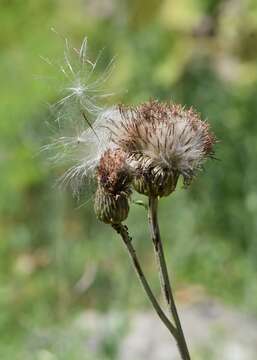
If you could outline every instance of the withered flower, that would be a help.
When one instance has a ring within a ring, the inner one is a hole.
[[[189,185],[207,158],[213,156],[213,146],[216,141],[208,126],[192,108],[186,109],[180,105],[165,102],[151,101],[135,106],[117,106],[107,107],[100,101],[113,94],[103,91],[102,86],[110,76],[113,62],[112,59],[102,75],[95,77],[94,73],[99,57],[94,61],[89,59],[87,53],[87,39],[85,39],[80,49],[74,49],[66,40],[65,64],[60,66],[60,71],[68,82],[62,92],[62,98],[53,105],[52,109],[56,115],[55,122],[57,133],[49,145],[45,145],[43,149],[51,152],[51,159],[58,164],[62,163],[69,168],[61,178],[61,183],[70,184],[74,194],[79,195],[86,187],[88,180],[96,179],[97,185],[94,201],[94,208],[97,218],[110,225],[121,237],[127,249],[144,290],[158,315],[176,341],[182,359],[189,360],[190,356],[178,314],[169,278],[158,222],[158,207],[159,197],[167,196],[175,190],[179,177],[183,177],[184,185]],[[137,191],[148,196],[148,218],[150,231],[160,275],[160,283],[165,301],[169,310],[169,317],[163,312],[143,272],[126,225],[121,223],[128,217],[132,184]]]
[[[153,196],[166,196],[175,190],[178,179],[181,174],[185,185],[190,184],[195,174],[201,167],[205,160],[213,155],[213,146],[215,139],[213,135],[209,130],[209,126],[207,122],[201,120],[198,114],[191,108],[187,110],[181,106],[169,103],[163,103],[156,101],[150,101],[135,107],[130,107],[120,106],[119,111],[114,112],[115,116],[107,118],[107,126],[111,133],[111,141],[120,148],[127,154],[129,164],[134,171],[134,186],[137,191],[146,195]]]
[[[122,150],[118,149],[112,150],[110,149],[105,151],[100,160],[97,170],[97,178],[98,186],[95,197],[95,204],[94,206],[97,217],[103,222],[113,224],[119,224],[127,218],[129,210],[129,197],[131,193],[131,181],[132,179],[130,170],[126,162],[126,155]]]

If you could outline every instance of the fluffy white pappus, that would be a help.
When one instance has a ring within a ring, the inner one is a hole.
[[[209,130],[209,125],[205,122],[200,120],[198,114],[191,109],[187,110],[178,105],[150,101],[135,107],[121,107],[109,118],[107,126],[111,134],[111,141],[123,150],[131,160],[131,165],[140,170],[145,170],[140,168],[142,163],[147,164],[150,166],[158,165],[172,172],[177,172],[183,176],[185,184],[189,184],[198,169],[199,170],[206,158],[213,155],[213,145],[215,141],[214,137]]]
[[[115,95],[104,89],[105,86],[112,73],[115,62],[113,57],[101,74],[97,76],[97,67],[104,51],[100,51],[95,61],[92,61],[88,55],[88,41],[86,37],[82,43],[81,47],[78,49],[72,46],[67,39],[65,39],[64,62],[63,64],[48,61],[51,65],[55,66],[63,78],[63,85],[61,89],[61,95],[59,100],[52,105],[52,109],[56,116],[57,121],[61,121],[69,117],[72,112],[85,112],[95,116],[103,110],[104,105],[102,105],[103,99]]]
[[[58,182],[62,185],[70,185],[74,194],[78,195],[80,190],[86,183],[88,178],[90,178],[102,154],[107,149],[107,142],[106,131],[97,124],[103,122],[99,120],[95,122],[95,119],[101,119],[101,114],[106,111],[105,105],[102,100],[114,94],[104,90],[104,86],[111,75],[114,65],[114,58],[109,62],[102,73],[98,76],[96,68],[102,55],[101,51],[95,61],[90,60],[88,56],[88,43],[86,37],[82,43],[81,47],[77,49],[71,46],[67,39],[65,41],[64,64],[57,64],[47,60],[48,64],[55,66],[63,76],[63,86],[61,90],[61,98],[49,107],[54,121],[50,125],[53,135],[49,144],[42,147],[49,153],[49,159],[56,165],[68,168]]]
[[[97,166],[102,155],[110,146],[110,138],[104,127],[100,126],[97,121],[90,126],[85,122],[83,129],[79,129],[74,126],[73,135],[69,136],[61,136],[54,140],[48,145],[43,148],[53,155],[49,158],[59,166],[68,167],[64,174],[60,178],[58,183],[62,186],[70,186],[74,194],[75,195],[79,195],[80,190],[94,177],[94,173]]]
[[[94,178],[96,169],[103,154],[108,150],[113,150],[117,149],[117,145],[111,139],[112,134],[109,129],[108,125],[110,120],[119,116],[120,113],[118,107],[106,108],[101,112],[92,124],[81,115],[81,124],[71,122],[70,127],[59,128],[58,134],[63,133],[63,135],[56,138],[54,136],[51,143],[43,147],[43,149],[50,153],[49,157],[52,162],[60,166],[69,167],[60,178],[58,183],[62,186],[70,186],[74,195],[78,196],[81,190],[88,182]]]

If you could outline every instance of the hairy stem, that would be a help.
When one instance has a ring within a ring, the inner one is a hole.
[[[121,224],[113,224],[112,226],[117,232],[121,237],[128,251],[130,256],[133,263],[134,268],[138,276],[142,286],[146,293],[153,307],[161,320],[168,329],[177,341],[177,332],[174,326],[167,317],[161,308],[156,299],[147,281],[143,272],[140,264],[135,250],[132,244],[132,240],[128,233],[128,230],[126,226]]]
[[[180,321],[176,307],[170,283],[168,272],[163,249],[160,233],[157,214],[158,210],[158,197],[149,197],[149,212],[148,216],[151,235],[154,247],[154,249],[159,269],[161,286],[164,298],[166,300],[168,308],[173,319],[175,323],[177,332],[177,342],[180,353],[183,360],[190,360],[190,356]]]

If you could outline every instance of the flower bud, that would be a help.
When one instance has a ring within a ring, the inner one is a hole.
[[[95,197],[94,209],[98,219],[108,224],[119,224],[127,218],[129,211],[129,203],[127,193],[120,193],[116,195],[108,192],[103,188],[99,186],[96,192]]]

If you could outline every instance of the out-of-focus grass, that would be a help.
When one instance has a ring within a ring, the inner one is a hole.
[[[108,226],[101,224],[95,219],[90,201],[81,209],[68,192],[55,190],[54,183],[61,170],[53,170],[46,162],[39,150],[41,145],[48,141],[48,130],[44,122],[49,119],[47,102],[53,102],[58,96],[61,84],[56,70],[41,60],[40,55],[58,61],[63,58],[64,36],[69,36],[76,47],[87,34],[92,57],[105,45],[103,64],[117,54],[117,65],[110,85],[118,92],[113,101],[136,103],[154,97],[167,100],[171,98],[188,106],[194,105],[211,123],[220,142],[217,146],[217,156],[220,160],[207,163],[206,168],[189,190],[179,190],[169,198],[161,201],[160,212],[161,226],[169,263],[177,289],[191,282],[204,285],[212,294],[255,312],[257,308],[256,263],[256,224],[257,204],[256,181],[256,83],[256,50],[252,43],[257,33],[257,14],[254,0],[247,5],[239,0],[237,7],[224,2],[182,0],[179,5],[167,0],[162,2],[149,1],[116,3],[110,0],[105,9],[99,1],[92,2],[26,1],[15,1],[1,3],[0,19],[2,30],[0,37],[1,114],[0,129],[0,213],[0,328],[1,332],[0,357],[6,359],[24,358],[22,351],[26,339],[32,328],[57,323],[62,324],[84,308],[92,307],[100,309],[147,306],[121,242]],[[153,279],[153,287],[158,291],[158,280],[151,251],[151,245],[147,236],[146,213],[142,207],[132,205],[128,222],[145,269]],[[61,36],[49,31],[53,25]]]

